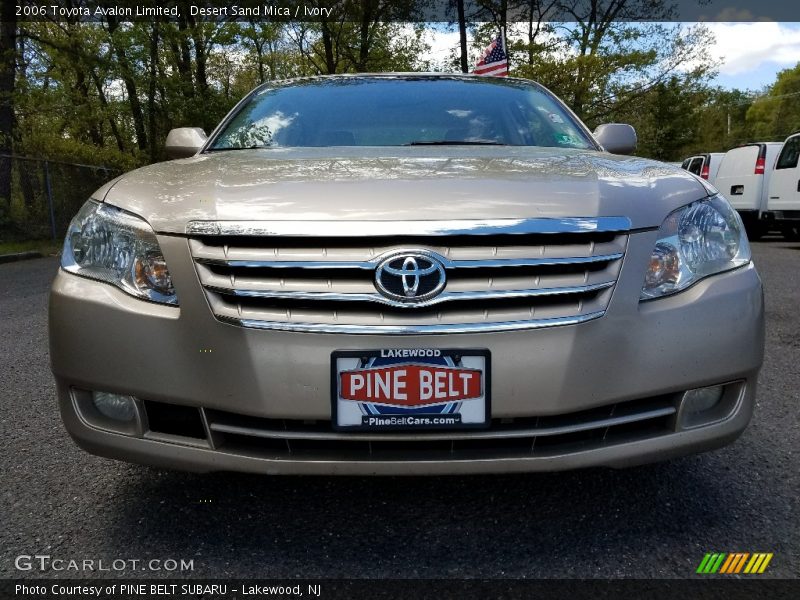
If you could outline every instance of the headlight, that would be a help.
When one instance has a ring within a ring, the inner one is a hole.
[[[165,260],[152,228],[140,217],[118,208],[91,200],[86,202],[70,224],[64,244],[61,265],[68,272],[112,284],[134,296],[156,302],[177,305],[177,298]]]
[[[652,299],[682,291],[703,278],[748,264],[751,258],[750,248],[739,216],[721,196],[717,195],[685,206],[669,214],[660,227],[659,238],[651,255],[650,262],[641,294],[641,299]]]

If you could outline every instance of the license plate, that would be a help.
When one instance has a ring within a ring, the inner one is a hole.
[[[449,429],[479,428],[488,426],[490,419],[490,352],[484,349],[388,348],[375,350],[346,350],[332,352],[332,420],[335,430],[355,431]]]

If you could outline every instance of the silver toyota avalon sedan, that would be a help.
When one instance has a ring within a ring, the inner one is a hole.
[[[751,419],[764,340],[762,289],[739,216],[710,184],[674,166],[634,157],[635,131],[625,124],[602,125],[592,134],[551,92],[528,80],[454,75],[385,74],[311,78],[261,85],[241,101],[208,138],[197,128],[170,131],[166,149],[176,160],[147,166],[117,178],[95,192],[71,222],[50,301],[50,348],[63,422],[80,447],[103,456],[175,469],[310,474],[433,474],[553,470],[592,466],[623,467],[716,448],[735,440]]]

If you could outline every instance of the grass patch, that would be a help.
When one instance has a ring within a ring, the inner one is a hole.
[[[45,257],[59,254],[62,248],[63,242],[50,239],[44,240],[35,240],[15,242],[4,242],[0,243],[0,255],[34,251],[42,253]]]

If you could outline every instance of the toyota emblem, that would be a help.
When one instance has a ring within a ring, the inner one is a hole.
[[[375,284],[380,293],[391,300],[404,304],[419,304],[436,296],[444,289],[446,282],[445,268],[442,260],[432,253],[416,251],[395,253],[383,259],[378,265],[375,274]]]

